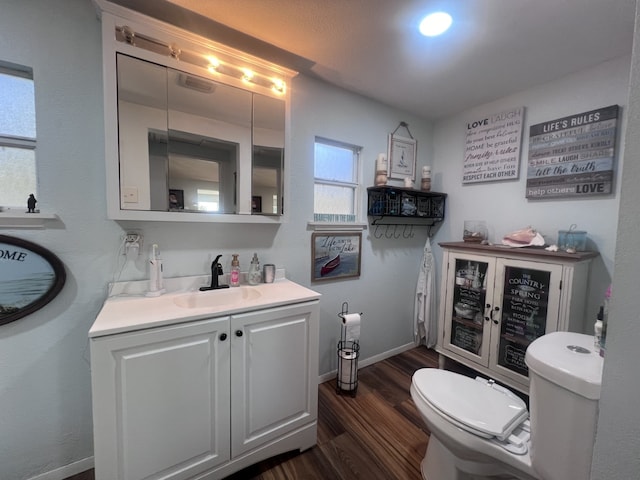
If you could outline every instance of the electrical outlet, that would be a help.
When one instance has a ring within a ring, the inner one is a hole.
[[[124,248],[123,255],[129,255],[130,253],[135,251],[135,256],[139,255],[142,249],[143,237],[141,233],[136,232],[132,231],[133,232],[127,232],[124,236]]]

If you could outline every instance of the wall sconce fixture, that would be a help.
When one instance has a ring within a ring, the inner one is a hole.
[[[175,43],[164,42],[155,38],[136,32],[130,26],[116,26],[116,40],[137,48],[141,48],[154,53],[167,56],[179,61],[191,64],[204,69],[214,75],[222,75],[239,80],[249,85],[262,87],[277,95],[284,95],[286,91],[286,84],[285,80],[273,76],[273,72],[269,72],[263,63],[262,67],[259,60],[250,69],[246,66],[248,56],[245,54],[239,59],[221,50],[214,55],[209,52],[203,53],[181,48]],[[243,60],[245,65],[237,65]],[[264,74],[259,70],[265,70]]]

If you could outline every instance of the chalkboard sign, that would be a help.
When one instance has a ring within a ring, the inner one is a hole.
[[[510,266],[505,267],[502,312],[502,317],[498,364],[502,366],[525,376],[528,376],[528,369],[525,364],[524,360],[526,349],[532,341],[546,333],[546,326],[551,272]]]
[[[51,301],[60,291],[64,285],[66,278],[64,266],[58,258],[48,250],[38,245],[25,240],[4,235],[0,235],[0,325],[9,323],[36,311]]]
[[[455,273],[456,272],[453,300],[451,344],[477,355],[481,353],[484,319],[483,315],[486,297],[486,276],[489,263],[456,259]]]

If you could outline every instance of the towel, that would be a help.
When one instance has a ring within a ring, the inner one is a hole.
[[[414,340],[417,345],[424,343],[429,348],[435,347],[437,341],[437,326],[436,295],[434,279],[435,277],[435,264],[431,249],[430,238],[427,237],[423,253],[422,261],[417,283],[414,310]]]

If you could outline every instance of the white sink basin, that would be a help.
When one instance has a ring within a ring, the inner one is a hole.
[[[211,308],[230,307],[236,305],[241,305],[245,302],[258,299],[262,296],[261,292],[254,288],[250,287],[239,287],[232,288],[194,292],[178,296],[174,299],[174,303],[178,306],[184,308]]]

